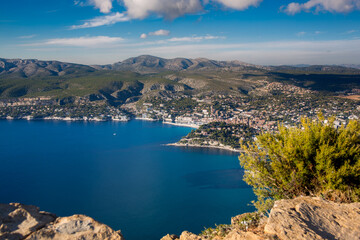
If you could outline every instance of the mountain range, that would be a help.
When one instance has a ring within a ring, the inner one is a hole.
[[[6,59],[0,58],[0,75],[3,79],[4,77],[19,78],[40,77],[51,76],[62,76],[75,73],[94,72],[95,70],[94,68],[89,66],[77,64],[61,62],[57,61],[44,61],[33,59]]]
[[[331,93],[340,92],[350,92],[356,89],[360,89],[360,69],[343,66],[321,65],[279,66],[261,66],[238,61],[219,61],[202,58],[191,59],[183,58],[168,59],[147,55],[143,55],[112,64],[104,65],[85,65],[55,61],[44,61],[33,59],[8,59],[0,58],[0,98],[5,99],[11,98],[45,96],[54,98],[81,97],[88,97],[106,99],[113,102],[122,103],[126,101],[135,101],[141,98],[151,97],[155,96],[169,98],[176,96],[193,95],[197,94],[204,95],[222,94],[237,95],[262,95],[269,91],[267,86],[271,83],[275,82],[309,90]]]
[[[148,55],[141,55],[141,56],[130,58],[123,61],[112,64],[104,65],[93,65],[89,66],[85,65],[55,61],[44,61],[33,59],[8,59],[0,58],[0,77],[22,78],[54,76],[62,76],[70,74],[80,74],[92,72],[100,70],[130,71],[144,74],[149,73],[157,73],[163,71],[216,71],[220,70],[229,71],[259,70],[278,71],[293,71],[316,72],[327,73],[325,72],[338,73],[353,73],[360,74],[360,69],[355,68],[358,65],[335,66],[337,65],[310,65],[288,66],[263,66],[251,64],[239,61],[221,61],[211,60],[204,58],[198,58],[194,59],[182,58],[167,59]]]

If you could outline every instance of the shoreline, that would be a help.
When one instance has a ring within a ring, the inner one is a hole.
[[[190,144],[174,143],[170,143],[168,144],[163,144],[166,146],[184,147],[197,148],[209,148],[223,150],[230,151],[235,153],[239,153],[244,152],[243,150],[239,149],[235,149],[228,146],[218,146],[206,145]]]
[[[128,120],[130,121],[131,120],[135,120],[133,119],[137,120],[148,121],[152,122],[161,121],[159,120],[150,118],[136,117],[135,118]]]
[[[166,121],[149,118],[144,118],[140,117],[130,118],[125,120],[121,119],[101,119],[95,118],[91,119],[87,118],[80,118],[60,117],[54,117],[34,118],[26,116],[24,117],[12,117],[0,118],[0,120],[16,120],[37,121],[57,121],[78,122],[129,122],[133,120],[147,121],[154,122],[161,122],[165,124],[176,126],[183,127],[195,128],[196,129],[200,127],[199,125],[193,124],[186,124],[180,123],[166,122]]]
[[[90,118],[80,118],[60,117],[52,117],[36,118],[25,116],[27,117],[12,117],[0,118],[0,120],[6,120],[10,121],[15,120],[37,121],[58,121],[77,122],[105,122],[109,121],[118,122],[127,122],[131,120],[132,119],[127,119],[125,120],[116,118],[114,119],[110,119]]]
[[[187,127],[194,128],[196,129],[200,127],[199,125],[193,124],[189,124],[177,123],[162,121],[163,124],[174,125],[174,126]]]
[[[125,120],[115,119],[91,119],[73,118],[65,117],[67,118],[57,117],[34,118],[25,117],[17,118],[12,118],[6,117],[8,118],[0,118],[0,120],[6,120],[10,121],[15,120],[38,121],[54,121],[77,122],[129,122],[133,120],[147,121],[154,122],[158,121],[163,123],[164,124],[173,125],[173,126],[193,128],[196,129],[200,127],[200,126],[193,124],[187,124],[167,122],[165,121],[148,118],[135,117],[135,118]],[[228,146],[217,146],[207,145],[189,144],[173,143],[170,143],[166,144],[162,144],[165,146],[186,147],[195,148],[206,148],[222,150],[229,151],[235,153],[239,153],[244,151],[236,149],[235,149]]]

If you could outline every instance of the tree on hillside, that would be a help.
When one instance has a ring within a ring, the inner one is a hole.
[[[245,151],[239,157],[241,166],[245,169],[244,179],[253,189],[258,199],[254,204],[259,211],[267,211],[272,207],[274,200],[295,197],[301,195],[320,196],[348,202],[360,200],[360,122],[351,120],[347,125],[337,129],[334,125],[334,118],[326,120],[320,115],[316,121],[305,117],[299,126],[288,128],[279,124],[279,131],[275,133],[261,133],[254,142],[241,145]]]

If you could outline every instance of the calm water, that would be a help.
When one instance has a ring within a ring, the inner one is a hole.
[[[116,230],[121,229],[127,240],[159,239],[168,233],[180,234],[183,229],[198,233],[206,227],[211,227],[215,224],[230,223],[230,217],[254,209],[247,204],[255,197],[242,180],[242,171],[239,166],[237,155],[217,150],[191,149],[163,146],[162,144],[176,141],[189,132],[189,128],[179,127],[150,122],[134,121],[127,123],[119,123],[107,122],[97,123],[42,121],[0,121],[0,203],[15,202],[36,205],[43,210],[55,213],[59,216],[78,214],[86,214],[110,226]]]

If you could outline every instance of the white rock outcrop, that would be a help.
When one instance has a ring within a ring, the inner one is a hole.
[[[281,239],[300,239],[304,240],[323,239],[337,239],[341,240],[356,239],[360,239],[360,203],[342,204],[323,200],[319,198],[303,197],[299,197],[291,200],[281,200],[276,202],[271,212],[267,223],[265,227],[265,233],[276,234]]]
[[[54,221],[57,217],[55,215],[50,213],[39,211],[39,208],[35,206],[24,205],[17,203],[11,203],[9,204],[0,204],[0,239],[5,239],[12,240],[23,239],[29,235],[33,232],[43,227],[47,224]]]
[[[246,231],[242,231],[237,225],[236,221],[241,215],[233,218],[231,228],[233,229],[224,236],[214,235],[211,239],[216,240],[260,240],[264,239],[271,240],[275,239],[284,240],[323,240],[327,239],[346,240],[360,240],[360,203],[342,204],[324,200],[319,198],[305,197],[299,197],[294,199],[276,201],[274,206],[271,211],[269,217],[261,219],[259,227]],[[202,240],[209,239],[205,237],[196,235],[186,231],[181,234],[180,238],[173,238],[171,239],[190,240]],[[169,238],[163,240],[170,240]]]
[[[82,215],[75,215],[68,217],[62,217],[58,218],[53,214],[47,212],[39,211],[39,208],[35,206],[24,205],[17,203],[12,203],[8,204],[0,204],[0,239],[13,240],[47,240],[51,239],[58,240],[73,240],[77,239],[86,240],[101,240],[105,239],[110,240],[124,240],[124,239],[120,231],[115,231],[106,225],[98,222],[88,216]]]

